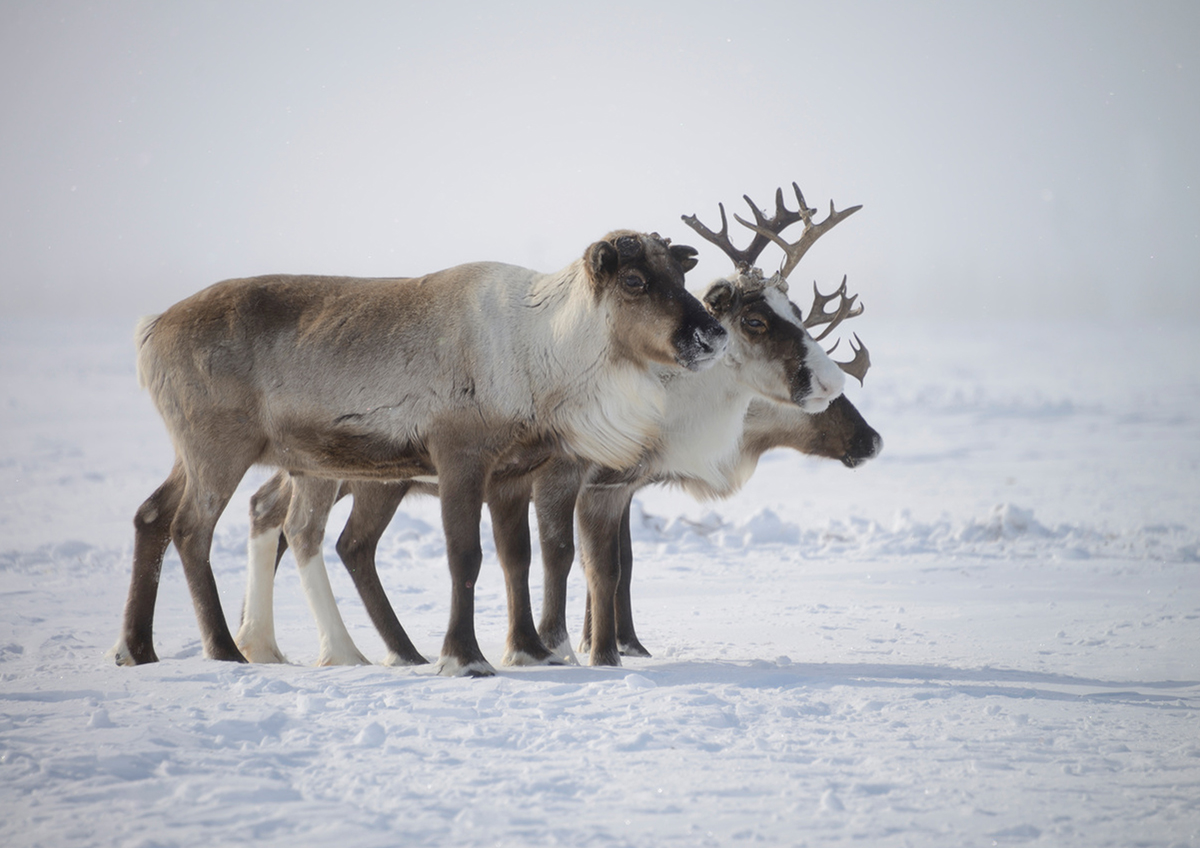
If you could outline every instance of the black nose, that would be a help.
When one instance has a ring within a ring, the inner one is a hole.
[[[707,328],[697,328],[695,332],[695,339],[698,347],[706,354],[711,354],[725,341],[727,334],[726,330],[718,323],[714,323],[713,325]]]
[[[856,433],[851,443],[850,448],[841,460],[846,467],[854,468],[879,454],[883,446],[883,441],[880,435],[872,429],[868,428]]]

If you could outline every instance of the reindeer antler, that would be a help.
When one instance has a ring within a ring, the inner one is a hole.
[[[753,224],[735,215],[737,221],[755,232],[761,237],[766,238],[780,246],[785,252],[786,258],[779,274],[785,278],[791,273],[804,255],[816,240],[843,220],[862,208],[860,204],[838,212],[831,200],[829,215],[818,224],[814,224],[812,219],[817,210],[808,208],[797,184],[792,183],[800,205],[799,215],[805,226],[801,237],[796,243],[788,243],[779,236],[779,230],[772,230],[760,220],[757,224]],[[756,209],[756,219],[760,217]]]
[[[847,278],[845,275],[838,289],[828,295],[822,295],[814,281],[814,300],[808,316],[803,322],[805,328],[812,329],[823,324],[829,324],[819,335],[814,336],[814,340],[819,341],[824,338],[845,319],[858,316],[863,312],[863,307],[860,303],[856,309],[853,308],[858,295],[847,295]],[[837,308],[831,311],[826,310],[825,306],[836,298],[840,298]]]
[[[845,320],[862,314],[864,308],[862,304],[855,305],[858,295],[847,295],[847,279],[845,275],[839,288],[827,295],[822,294],[814,281],[814,301],[807,318],[803,322],[806,329],[813,329],[824,324],[828,325],[819,334],[814,336],[814,341],[820,341]],[[848,363],[835,362],[844,372],[856,378],[862,385],[866,373],[870,366],[869,352],[855,333],[854,341],[849,343],[855,357]],[[824,307],[834,299],[838,299],[838,306],[830,311]],[[831,355],[840,343],[840,339],[826,352]]]
[[[808,207],[797,183],[792,182],[799,208],[796,212],[789,210],[784,203],[782,187],[776,190],[776,212],[770,220],[747,195],[742,195],[755,216],[754,224],[735,214],[734,219],[757,234],[746,249],[735,248],[729,236],[728,223],[723,204],[718,203],[721,219],[721,229],[716,234],[694,216],[682,215],[682,220],[703,238],[719,247],[731,260],[740,274],[747,275],[756,272],[760,281],[763,274],[753,265],[769,243],[774,242],[785,252],[785,259],[778,273],[768,282],[787,292],[786,279],[815,241],[843,220],[862,208],[860,204],[838,212],[831,200],[829,214],[819,223],[812,222],[817,209]],[[827,325],[813,340],[820,341],[845,320],[859,315],[864,311],[861,304],[855,305],[858,295],[848,295],[846,287],[847,279],[845,275],[840,287],[828,295],[823,295],[814,283],[814,303],[804,323],[806,329]],[[835,363],[846,373],[858,379],[861,384],[870,365],[869,353],[856,334],[850,346],[855,355],[849,363]],[[804,221],[804,230],[799,240],[790,244],[779,235],[784,229],[797,221]],[[839,301],[835,309],[827,311],[826,306],[835,299]],[[836,350],[840,339],[828,352]]]
[[[682,220],[703,238],[721,248],[731,260],[739,272],[744,273],[752,267],[761,253],[773,239],[778,239],[778,233],[791,224],[805,219],[805,214],[811,215],[815,210],[806,209],[798,187],[793,182],[800,205],[800,211],[793,211],[786,208],[781,187],[776,193],[776,212],[769,220],[748,195],[742,195],[753,213],[757,223],[751,225],[735,214],[734,218],[757,233],[747,249],[738,249],[733,246],[728,233],[728,223],[723,204],[718,204],[722,222],[720,233],[715,233],[697,219],[696,215],[682,216]]]
[[[854,338],[849,344],[854,355],[851,361],[845,363],[834,361],[842,371],[857,379],[862,386],[866,374],[871,365],[869,352],[855,333]],[[840,343],[840,339],[826,352],[831,356]]]

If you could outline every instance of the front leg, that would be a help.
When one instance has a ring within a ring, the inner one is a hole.
[[[496,671],[482,653],[477,641],[474,626],[475,584],[479,574],[482,560],[480,525],[486,476],[489,465],[466,451],[445,450],[445,461],[437,462],[442,517],[451,579],[451,609],[449,622],[437,668],[439,674],[447,676],[492,676]]]

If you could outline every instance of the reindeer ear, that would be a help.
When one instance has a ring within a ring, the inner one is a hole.
[[[670,245],[669,250],[670,254],[674,259],[680,263],[685,273],[691,270],[698,264],[698,260],[694,257],[699,253],[696,249],[686,245]]]
[[[620,259],[617,249],[610,241],[600,241],[591,245],[586,252],[585,257],[587,267],[594,282],[615,274],[619,265]]]
[[[719,319],[729,312],[732,306],[735,295],[734,285],[727,280],[718,280],[709,287],[703,298],[703,302],[707,310],[715,317]]]

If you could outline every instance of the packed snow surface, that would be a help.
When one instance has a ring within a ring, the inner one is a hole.
[[[96,321],[0,324],[0,844],[7,846],[520,846],[537,845],[1200,846],[1200,334],[1192,328],[1041,325],[859,326],[876,366],[850,397],[885,439],[883,455],[856,470],[783,451],[768,454],[747,489],[729,501],[698,504],[675,490],[645,489],[636,501],[634,602],[640,638],[654,655],[615,667],[504,668],[493,679],[444,679],[427,667],[312,667],[319,646],[290,555],[277,579],[277,632],[292,664],[240,666],[205,660],[178,559],[167,555],[155,629],[159,664],[119,669],[104,655],[116,640],[131,565],[132,514],[172,465],[166,432],[133,373],[132,324]],[[431,658],[437,654],[448,616],[449,583],[435,501],[405,503],[379,548],[380,575],[413,641]],[[268,472],[252,471],[219,525],[213,561],[227,616],[235,627],[244,585],[248,495]],[[488,658],[499,661],[507,613],[487,526],[476,625]],[[342,612],[360,649],[378,663],[385,652],[331,546],[348,507],[338,505],[325,552]],[[576,570],[570,614],[577,634],[582,615],[582,578]]]

